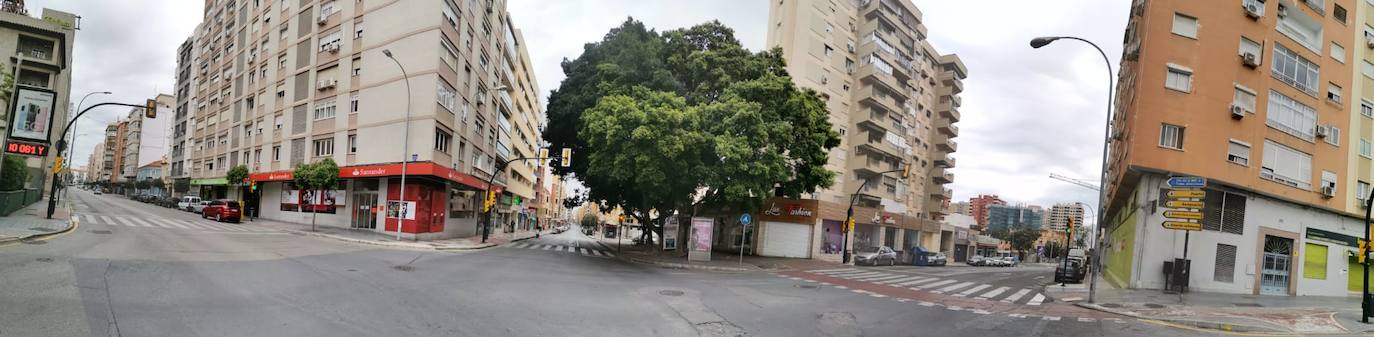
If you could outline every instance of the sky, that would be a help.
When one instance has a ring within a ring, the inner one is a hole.
[[[959,145],[953,185],[955,202],[981,194],[997,194],[1007,201],[1047,206],[1062,202],[1083,202],[1096,206],[1097,191],[1048,178],[1050,172],[1093,181],[1099,172],[1108,92],[1106,66],[1092,46],[1065,39],[1035,50],[1026,43],[1038,35],[1071,35],[1097,42],[1117,68],[1129,1],[1074,0],[1019,1],[1008,0],[982,1],[914,0],[924,19],[930,41],[939,52],[958,54],[969,69],[962,98]],[[28,6],[34,15],[45,6],[84,16],[77,34],[73,70],[73,102],[89,91],[113,91],[115,95],[91,97],[86,104],[105,101],[140,102],[160,92],[172,93],[176,50],[201,19],[201,0],[152,1],[28,0]],[[660,31],[685,27],[715,19],[734,29],[743,46],[758,51],[766,46],[768,0],[508,0],[508,11],[525,38],[543,97],[564,79],[559,64],[562,59],[578,57],[584,43],[598,41],[610,29],[631,16]],[[103,125],[129,113],[125,108],[94,109],[78,126],[77,154],[73,158],[78,166],[84,164]]]

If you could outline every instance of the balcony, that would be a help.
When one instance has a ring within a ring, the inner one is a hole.
[[[948,184],[953,182],[954,178],[953,173],[944,173],[944,169],[939,169],[936,171],[932,171],[932,181],[937,184]],[[937,171],[943,174],[937,174],[936,175]]]
[[[876,85],[882,85],[886,91],[895,95],[897,100],[903,100],[908,99],[904,90],[904,85],[893,75],[886,72],[881,68],[872,64],[862,64],[856,73],[856,77],[869,86]],[[895,105],[900,107],[900,104]]]
[[[947,138],[954,138],[958,136],[958,130],[957,126],[954,126],[952,120],[947,118],[942,118],[937,121],[937,131],[943,134]]]
[[[904,158],[906,154],[905,152],[893,145],[883,141],[872,142],[862,143],[857,146],[860,148],[866,148],[870,151],[880,153],[893,158]]]
[[[944,79],[942,83],[951,90],[952,93],[957,94],[962,92],[964,88],[963,87],[962,80],[957,78],[951,78],[949,79]]]
[[[892,130],[889,130],[887,114],[884,112],[870,108],[864,108],[855,117],[861,118],[857,124],[861,127],[866,127],[878,132],[886,132]]]
[[[955,158],[950,156],[946,155],[938,157],[933,160],[933,164],[937,167],[948,168],[954,167],[956,163]]]
[[[899,107],[903,106],[895,100],[883,93],[880,89],[876,89],[872,86],[865,86],[858,91],[856,96],[861,103],[867,103],[871,106],[891,112],[901,111]]]
[[[936,141],[936,148],[946,152],[957,152],[957,144],[954,140],[945,138],[947,139],[943,139]]]
[[[927,189],[929,196],[936,199],[948,200],[952,198],[952,189],[937,187],[939,185],[930,185]]]

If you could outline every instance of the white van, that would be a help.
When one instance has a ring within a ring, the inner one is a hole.
[[[201,199],[197,196],[184,196],[177,202],[177,208],[183,210],[190,211],[194,211],[194,206],[201,204]]]

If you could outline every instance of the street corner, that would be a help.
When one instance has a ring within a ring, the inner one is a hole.
[[[1166,305],[1149,303],[1075,303],[1078,307],[1106,313],[1110,313],[1166,325],[1226,332],[1247,332],[1308,335],[1319,334],[1343,334],[1357,332],[1349,329],[1337,319],[1338,312],[1327,308],[1240,308],[1218,307],[1194,307],[1179,305]]]

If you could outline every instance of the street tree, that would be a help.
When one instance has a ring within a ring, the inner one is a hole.
[[[1021,227],[1013,227],[1009,229],[990,230],[989,234],[995,238],[1006,241],[1010,244],[1011,249],[1016,251],[1024,260],[1025,252],[1031,249],[1035,242],[1041,235],[1041,231],[1035,228]]]
[[[730,206],[749,211],[761,205],[764,198],[776,195],[795,197],[832,184],[835,175],[824,168],[829,149],[839,144],[839,136],[830,126],[822,99],[813,91],[796,87],[786,72],[780,49],[753,53],[742,47],[731,29],[715,21],[658,34],[632,18],[606,34],[602,41],[586,44],[582,56],[562,63],[567,78],[550,95],[548,113],[550,122],[543,135],[553,146],[574,148],[571,166],[556,173],[578,177],[589,190],[587,198],[606,209],[618,207],[661,236],[661,218],[706,207]]]
[[[3,169],[0,173],[0,191],[12,191],[24,189],[24,184],[29,178],[30,173],[23,157],[15,155],[4,155]]]
[[[315,191],[314,195],[319,198],[323,189],[333,189],[336,184],[337,186],[339,170],[337,164],[330,158],[326,158],[314,163],[304,163],[297,166],[293,171],[294,181],[299,186]],[[311,220],[312,231],[316,231],[316,221],[318,210],[314,208],[313,200],[301,200],[302,205],[311,205],[312,221]],[[306,208],[303,206],[302,211]]]

